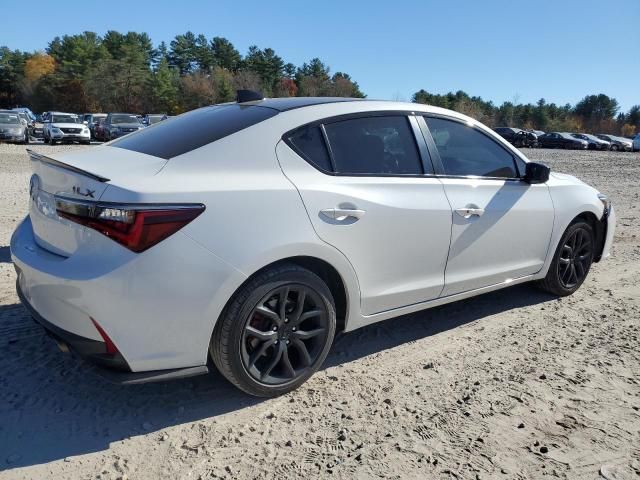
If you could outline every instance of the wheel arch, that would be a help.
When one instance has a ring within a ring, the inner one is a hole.
[[[300,254],[284,257],[271,261],[253,269],[253,271],[234,289],[232,294],[228,297],[223,308],[221,309],[215,324],[214,329],[232,299],[240,289],[258,275],[268,269],[287,263],[291,263],[306,269],[314,273],[324,281],[333,296],[336,308],[336,332],[340,332],[346,330],[350,316],[350,312],[355,301],[358,306],[359,290],[352,293],[353,286],[348,283],[356,280],[345,278],[344,274],[329,261],[317,256]]]
[[[591,226],[594,232],[595,239],[594,237],[595,244],[593,261],[596,263],[600,261],[604,247],[605,239],[606,239],[607,225],[606,216],[600,219],[591,211],[584,211],[576,216],[570,223],[569,225],[579,220],[583,220]]]

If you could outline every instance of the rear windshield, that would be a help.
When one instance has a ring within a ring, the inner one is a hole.
[[[251,126],[276,115],[278,111],[274,109],[256,106],[250,106],[235,104],[227,104],[201,108],[156,124],[154,126],[123,137],[111,143],[111,146],[134,151],[166,159],[178,156],[213,142]]]
[[[116,114],[111,116],[111,124],[115,124],[139,123],[138,117],[135,115],[123,114]]]
[[[158,115],[154,116],[148,116],[148,122],[149,124],[153,124],[157,123],[163,119],[163,115]]]
[[[0,124],[18,124],[20,123],[19,118],[17,114],[12,114],[0,113]]]

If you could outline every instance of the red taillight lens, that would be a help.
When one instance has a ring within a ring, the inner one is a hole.
[[[143,252],[175,233],[202,213],[205,209],[204,205],[179,205],[171,206],[103,204],[78,201],[59,197],[56,201],[57,212],[59,216],[93,229],[101,233],[137,253]]]

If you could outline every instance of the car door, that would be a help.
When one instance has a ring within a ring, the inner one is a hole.
[[[342,116],[307,125],[286,134],[277,147],[277,156],[284,172],[298,189],[315,230],[320,238],[343,253],[355,269],[361,290],[361,310],[365,316],[437,298],[444,287],[444,274],[451,233],[451,210],[440,181],[434,176],[427,150],[415,117],[400,113]]]
[[[426,136],[437,173],[439,174],[452,209],[452,236],[446,269],[443,296],[451,295],[502,283],[536,273],[542,268],[546,258],[553,226],[554,212],[549,190],[546,184],[528,184],[519,178],[524,172],[525,162],[510,151],[482,129],[452,118],[433,116],[426,116],[420,125],[427,130]]]

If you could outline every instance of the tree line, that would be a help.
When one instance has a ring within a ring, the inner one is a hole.
[[[258,90],[271,97],[314,96],[365,97],[358,85],[346,72],[331,73],[329,66],[316,57],[300,66],[285,62],[273,49],[251,46],[243,56],[227,38],[219,37],[209,38],[189,32],[177,36],[167,45],[164,41],[155,47],[147,33],[109,31],[103,36],[90,32],[53,38],[44,51],[28,52],[0,47],[0,109],[26,105],[35,111],[59,110],[77,112],[118,111],[140,113],[154,112],[176,114],[209,104],[233,101],[237,89]],[[490,126],[511,126],[548,131],[584,131],[631,135],[640,129],[640,105],[635,105],[626,113],[621,112],[615,99],[603,94],[587,96],[575,105],[557,105],[541,99],[535,104],[505,102],[498,106],[477,96],[471,96],[462,91],[438,95],[421,90],[413,94],[412,101],[448,108],[468,115]]]
[[[9,108],[18,105],[28,105],[35,111],[59,110],[77,112],[116,111],[141,113],[150,112],[176,114],[209,104],[233,101],[237,89],[252,89],[272,97],[314,96],[364,97],[357,83],[345,72],[330,73],[330,67],[317,57],[300,66],[287,63],[271,48],[250,47],[245,55],[241,55],[230,41],[222,37],[207,38],[190,32],[176,36],[168,45],[163,41],[155,47],[147,33],[109,31],[103,36],[90,32],[53,38],[44,51],[31,53],[0,46],[0,108]]]
[[[547,103],[543,97],[534,104],[525,104],[510,102],[505,102],[498,106],[477,96],[470,96],[463,91],[451,92],[443,95],[429,93],[423,89],[413,95],[412,101],[454,110],[472,117],[491,127],[505,126],[546,131],[589,132],[630,136],[640,131],[640,105],[632,106],[627,113],[621,112],[617,100],[604,94],[586,96],[574,106],[567,104],[559,106],[554,103]]]

